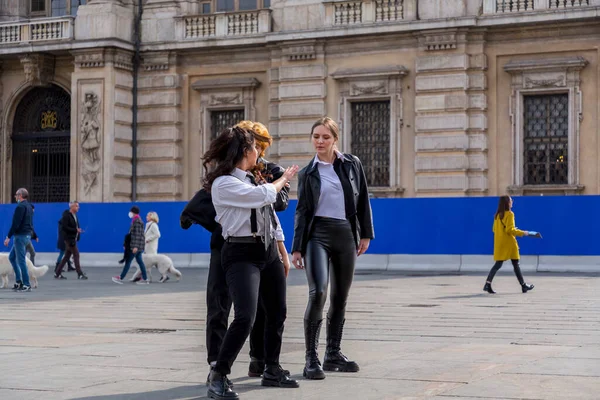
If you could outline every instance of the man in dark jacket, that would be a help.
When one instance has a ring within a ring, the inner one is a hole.
[[[58,222],[57,239],[57,248],[59,251],[59,255],[55,264],[55,268],[56,270],[64,255],[66,250],[65,241],[62,229],[62,214]],[[74,271],[76,270],[73,266],[71,259],[68,259],[67,262],[68,267],[67,271]],[[69,212],[68,208],[62,213]]]
[[[31,238],[33,223],[33,215],[31,205],[28,201],[28,190],[21,188],[16,191],[15,198],[18,204],[14,212],[11,227],[5,239],[4,244],[7,248],[10,241],[10,238],[14,236],[13,246],[9,255],[9,260],[15,272],[15,284],[12,290],[27,292],[31,291],[28,272],[26,262],[26,247]]]
[[[147,277],[147,272],[143,261],[142,254],[145,249],[145,237],[144,224],[139,215],[140,211],[139,206],[132,206],[128,215],[132,220],[129,231],[130,235],[130,245],[131,253],[129,253],[125,263],[125,265],[120,275],[112,277],[112,282],[119,284],[123,284],[123,280],[127,274],[134,258],[136,259],[142,273],[142,280],[135,283],[139,284],[149,284]]]
[[[83,231],[80,227],[79,218],[76,216],[79,209],[79,204],[76,200],[69,203],[69,210],[64,211],[60,223],[66,249],[65,254],[56,268],[54,277],[57,279],[67,279],[62,275],[62,271],[67,261],[73,255],[76,270],[78,274],[78,279],[88,280],[88,278],[82,271],[80,265],[80,256],[77,243],[80,239],[80,235]]]
[[[199,224],[207,230],[212,233],[210,245],[211,253],[206,295],[207,309],[206,344],[209,364],[216,362],[217,356],[227,330],[228,320],[232,303],[228,290],[225,273],[221,265],[221,250],[224,244],[221,226],[215,220],[216,214],[210,194],[203,189],[196,193],[183,210],[180,216],[180,226],[184,229],[189,229],[192,224]],[[251,360],[248,373],[249,377],[259,377],[264,371],[264,334],[266,322],[264,312],[259,306],[250,337],[250,352]],[[265,167],[261,173],[267,182],[272,182],[280,178],[283,173],[283,168],[260,157],[258,163]],[[278,193],[274,207],[274,211],[284,211],[288,205],[289,188],[287,187]]]

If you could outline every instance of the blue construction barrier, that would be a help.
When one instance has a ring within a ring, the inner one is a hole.
[[[493,249],[492,221],[498,202],[498,197],[468,197],[464,198],[418,198],[372,199],[376,238],[368,249],[370,254],[491,254]],[[598,208],[600,196],[538,196],[532,197],[514,197],[514,208],[517,226],[522,229],[539,231],[545,236],[543,240],[524,238],[519,241],[522,255],[600,255],[596,232],[600,224]],[[130,221],[127,215],[132,203],[82,203],[79,214],[80,224],[85,231],[79,245],[81,252],[122,252],[123,237],[129,228]],[[142,202],[137,204],[144,219],[147,212],[154,211],[159,214],[161,235],[159,251],[166,253],[208,253],[210,234],[196,224],[188,230],[180,229],[179,216],[186,202]],[[34,224],[41,241],[35,245],[37,252],[54,252],[56,248],[58,220],[68,205],[56,203],[41,203],[36,205]],[[296,202],[291,200],[288,210],[279,214],[286,237],[286,244],[289,250],[293,234],[293,221]],[[5,236],[9,229],[15,204],[0,205],[1,235]]]

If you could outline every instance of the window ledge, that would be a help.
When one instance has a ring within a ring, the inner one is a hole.
[[[508,193],[512,195],[542,195],[546,194],[553,195],[568,195],[581,194],[586,186],[583,185],[523,185],[519,186],[509,186],[507,189]]]
[[[405,189],[401,187],[369,187],[368,189],[370,198],[389,198],[402,197]]]

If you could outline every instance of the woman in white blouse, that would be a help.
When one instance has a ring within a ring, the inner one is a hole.
[[[158,241],[161,236],[160,231],[158,226],[159,218],[156,212],[151,211],[147,214],[146,219],[147,223],[145,229],[145,237],[146,245],[145,249],[144,254],[158,254]]]
[[[221,262],[233,303],[235,317],[228,329],[220,348],[216,364],[210,369],[208,397],[215,399],[239,399],[238,395],[232,390],[227,378],[233,364],[249,335],[255,319],[260,294],[266,318],[265,337],[265,366],[261,385],[285,388],[297,388],[299,383],[285,374],[279,362],[284,324],[286,317],[286,281],[284,267],[280,259],[276,242],[284,240],[282,228],[271,205],[277,200],[277,193],[281,191],[298,170],[297,165],[286,169],[281,178],[271,183],[256,185],[255,177],[249,173],[257,163],[259,153],[253,134],[238,126],[222,132],[211,144],[203,159],[205,172],[204,189],[210,192],[216,213],[216,220],[222,227],[222,235],[225,241],[221,254]]]

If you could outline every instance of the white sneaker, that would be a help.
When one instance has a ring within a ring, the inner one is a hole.
[[[121,280],[120,276],[114,276],[113,275],[112,280],[114,283],[122,285],[123,283],[122,278]]]
[[[136,283],[136,284],[141,285],[148,285],[149,283],[149,281],[147,280],[142,280],[144,279],[140,280],[137,282]]]

